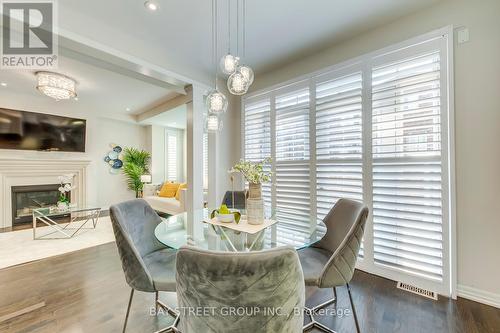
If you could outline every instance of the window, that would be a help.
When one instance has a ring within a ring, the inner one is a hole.
[[[178,162],[178,149],[177,134],[176,132],[166,131],[166,157],[167,161],[166,166],[167,181],[178,181],[178,167],[177,169]]]
[[[353,61],[310,75],[304,79],[246,97],[243,102],[244,131],[244,157],[249,160],[259,160],[272,156],[273,186],[265,190],[266,206],[277,209],[277,217],[284,227],[289,228],[292,243],[294,229],[318,229],[317,222],[323,219],[339,198],[349,198],[363,201],[371,208],[360,254],[359,268],[395,280],[406,282],[447,295],[451,294],[450,228],[452,212],[450,202],[450,147],[448,94],[450,30],[443,30],[358,58]]]

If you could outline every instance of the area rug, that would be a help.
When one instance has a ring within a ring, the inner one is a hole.
[[[33,233],[32,229],[28,229],[10,232],[0,233],[0,269],[29,262],[63,254],[107,243],[115,241],[111,223],[109,216],[99,218],[96,229],[90,229],[80,230],[73,238],[67,239],[57,239],[33,240]],[[50,227],[39,227],[36,234],[43,234],[45,229]]]

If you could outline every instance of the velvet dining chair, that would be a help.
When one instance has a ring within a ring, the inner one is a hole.
[[[122,332],[125,332],[135,290],[155,293],[155,305],[162,308],[175,318],[173,324],[159,331],[160,332],[175,331],[179,316],[177,312],[159,300],[158,295],[160,291],[171,292],[176,292],[175,267],[176,250],[165,247],[154,237],[154,229],[162,220],[146,201],[142,199],[135,199],[110,206],[110,215],[118,250],[126,280],[131,290]]]
[[[306,286],[313,286],[321,288],[333,288],[334,298],[312,308],[306,308],[306,311],[311,320],[304,328],[304,332],[314,327],[326,332],[336,332],[316,320],[314,315],[316,311],[336,302],[336,287],[346,285],[357,331],[360,332],[359,324],[349,284],[353,276],[369,210],[363,203],[348,199],[339,199],[324,219],[327,231],[323,238],[310,246],[298,251],[299,256],[303,271]]]
[[[183,247],[178,251],[176,264],[177,296],[181,314],[179,327],[182,333],[236,333],[242,332],[275,333],[279,332],[296,333],[302,332],[305,291],[303,276],[297,253],[293,247],[281,247],[262,251],[240,252],[224,252],[203,250],[191,247]],[[210,309],[209,313],[191,313],[188,309]],[[246,309],[245,313],[238,313],[239,309]]]

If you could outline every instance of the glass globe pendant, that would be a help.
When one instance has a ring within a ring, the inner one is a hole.
[[[209,112],[215,114],[221,114],[227,111],[228,103],[227,99],[224,94],[216,90],[215,90],[211,92],[210,92],[206,98],[206,106]]]
[[[254,73],[252,69],[249,66],[245,65],[241,65],[239,68],[239,70],[245,78],[247,81],[249,86],[253,83],[254,79]]]
[[[223,125],[223,124],[222,120],[219,120],[218,116],[214,114],[210,114],[207,116],[206,127],[208,132],[215,132],[222,131]]]
[[[230,75],[236,71],[238,66],[239,58],[232,55],[228,53],[228,54],[222,57],[220,63],[221,70],[224,74],[229,75]]]
[[[227,83],[228,90],[229,90],[231,94],[236,95],[243,95],[248,91],[249,85],[247,80],[243,74],[238,70],[229,76]]]

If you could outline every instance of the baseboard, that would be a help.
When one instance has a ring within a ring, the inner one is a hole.
[[[461,297],[478,302],[498,308],[500,308],[500,294],[496,294],[475,288],[462,285],[457,285],[457,293],[459,297]]]

